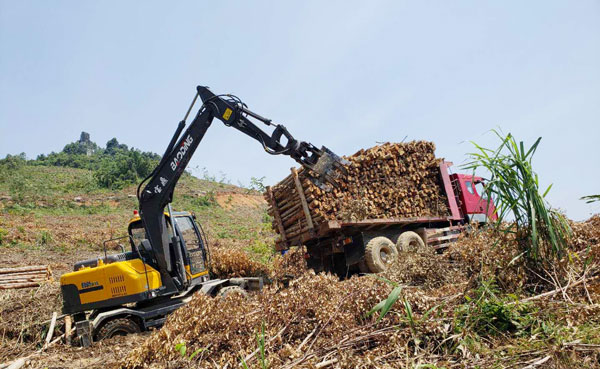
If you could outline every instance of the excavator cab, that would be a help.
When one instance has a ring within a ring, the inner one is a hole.
[[[105,255],[98,258],[76,262],[73,272],[64,274],[60,279],[64,302],[63,309],[65,313],[75,314],[95,309],[149,300],[158,296],[163,288],[154,253],[148,242],[140,217],[136,214],[129,222],[128,231],[128,236],[132,250],[111,255],[108,254],[105,246]],[[190,212],[173,212],[174,222],[167,222],[169,236],[174,235],[171,224],[175,224],[176,234],[181,241],[176,244],[181,248],[186,276],[186,284],[192,286],[208,280],[208,256],[201,230]],[[164,214],[167,219],[169,214]]]
[[[187,212],[172,212],[173,222],[168,213],[164,213],[169,237],[179,241],[169,244],[173,266],[179,262],[174,255],[181,255],[184,265],[186,289],[179,294],[163,296],[164,287],[155,254],[148,241],[142,218],[135,212],[129,223],[127,236],[109,240],[104,243],[104,255],[97,258],[76,262],[73,272],[62,275],[60,279],[63,301],[63,312],[74,316],[77,327],[77,335],[85,347],[93,341],[118,335],[137,332],[162,324],[167,314],[180,307],[190,299],[194,291],[202,290],[211,296],[219,293],[261,289],[263,284],[260,278],[242,278],[226,280],[212,279],[209,274],[209,254],[204,234],[200,225],[196,222],[194,214]],[[124,246],[119,245],[122,252],[111,255],[106,245],[110,242],[121,241],[129,239],[130,249],[126,251]],[[174,247],[180,247],[180,252],[175,252]]]
[[[208,274],[208,254],[202,229],[195,220],[194,214],[187,212],[173,212],[174,223],[170,221],[168,213],[165,213],[167,228],[169,239],[173,237],[172,223],[176,226],[176,234],[180,240],[178,246],[183,257],[185,271],[188,280],[193,283],[195,279],[204,276]],[[134,217],[130,221],[128,228],[128,232],[132,250],[137,249],[140,253],[145,262],[156,268],[156,261],[153,257],[152,249],[147,241],[147,237],[145,229],[139,216],[136,212]],[[177,262],[174,257],[177,253],[173,251],[171,254],[173,266]],[[170,243],[170,248],[177,247]]]

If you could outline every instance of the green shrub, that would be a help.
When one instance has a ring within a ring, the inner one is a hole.
[[[531,305],[518,303],[515,296],[501,296],[499,291],[494,281],[484,281],[473,293],[471,297],[465,295],[466,302],[458,307],[455,312],[455,327],[460,331],[473,332],[481,336],[497,335],[504,333],[516,333],[525,334],[531,330],[535,321],[534,311]]]
[[[270,228],[273,220],[273,218],[272,216],[268,214],[267,210],[265,210],[262,215],[262,220],[261,218],[262,223],[267,224]]]
[[[26,153],[22,153],[18,155],[12,155],[8,154],[4,159],[0,160],[0,166],[7,168],[5,169],[13,170],[18,169],[25,165],[27,160],[26,157]]]
[[[266,187],[264,183],[266,177],[264,176],[262,177],[251,177],[249,189],[257,191],[262,193],[266,191]]]
[[[206,348],[200,348],[198,349],[188,356],[186,355],[187,351],[187,345],[184,341],[180,343],[176,344],[174,348],[180,354],[182,358],[186,358],[191,361],[192,359],[200,353],[206,350]]]
[[[192,203],[195,206],[203,208],[210,207],[217,205],[216,197],[214,191],[208,191],[207,193],[194,199]]]
[[[9,193],[14,201],[19,202],[23,202],[25,198],[26,193],[30,194],[33,192],[31,183],[22,174],[20,170],[14,170],[11,175],[7,181],[8,189]]]
[[[255,239],[251,243],[246,249],[251,252],[258,260],[265,263],[269,261],[269,259],[273,256],[274,252],[274,248],[272,246],[261,240]]]
[[[38,243],[43,246],[50,244],[52,241],[52,237],[50,233],[44,230],[42,231],[41,231],[37,239]]]

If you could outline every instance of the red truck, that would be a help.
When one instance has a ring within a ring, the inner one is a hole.
[[[394,218],[382,219],[368,219],[357,221],[324,221],[312,232],[305,232],[292,238],[282,237],[283,241],[279,241],[276,246],[278,250],[283,251],[294,245],[305,245],[307,249],[306,256],[308,267],[318,272],[324,271],[335,273],[342,277],[359,272],[380,272],[386,269],[400,250],[415,250],[429,248],[433,250],[442,250],[456,240],[469,223],[481,223],[497,219],[494,204],[485,198],[483,178],[465,174],[449,174],[450,162],[441,162],[439,167],[442,187],[448,198],[449,215],[444,217]]]

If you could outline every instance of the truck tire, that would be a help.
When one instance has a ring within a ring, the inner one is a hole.
[[[117,318],[109,321],[102,326],[98,331],[96,335],[96,340],[100,340],[117,336],[123,336],[128,334],[137,333],[141,332],[140,326],[136,322],[131,319],[127,318]]]
[[[392,242],[388,238],[381,236],[372,239],[368,242],[365,248],[365,262],[368,268],[371,273],[378,273],[386,270],[391,263],[397,259],[398,253]]]
[[[402,233],[399,237],[397,241],[396,246],[398,252],[405,252],[426,253],[430,253],[431,249],[427,248],[423,240],[416,232],[411,231],[407,231]]]
[[[242,295],[243,297],[247,297],[248,294],[247,291],[240,287],[233,285],[235,286],[230,286],[224,287],[219,290],[217,294],[217,296],[224,297],[231,295],[238,294]]]

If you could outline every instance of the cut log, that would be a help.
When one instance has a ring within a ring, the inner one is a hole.
[[[275,205],[276,204],[270,187],[267,187],[268,200],[271,205],[271,208],[274,209],[274,217],[276,222],[278,226],[279,233],[282,235],[282,238],[285,242],[285,233],[282,221],[280,215],[279,211]]]
[[[65,318],[65,343],[68,345],[72,344],[71,343],[71,336],[72,338],[71,332],[72,324],[72,320],[70,315],[66,315]]]
[[[36,282],[26,282],[28,283],[12,284],[0,284],[0,290],[12,289],[16,289],[27,288],[36,287],[40,286],[40,283]]]
[[[50,342],[52,338],[54,331],[55,326],[57,317],[58,316],[57,312],[53,312],[51,321],[49,329],[46,338],[45,342],[46,340],[45,346],[47,346]]]
[[[48,266],[43,265],[45,266],[29,266],[25,267],[5,268],[0,268],[0,274],[18,273],[22,272],[41,271],[47,271],[49,270]]]

